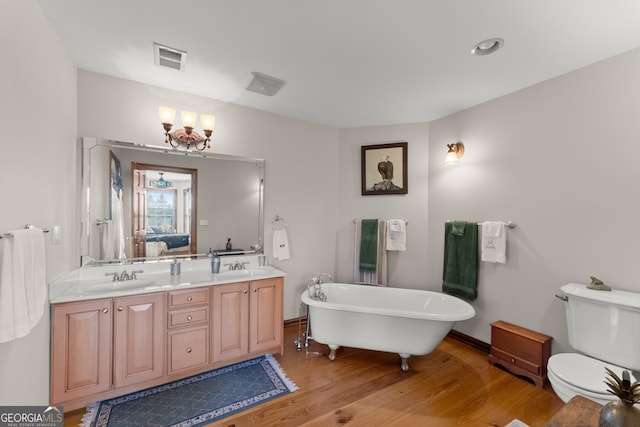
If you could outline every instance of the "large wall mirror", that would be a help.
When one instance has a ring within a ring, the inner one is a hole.
[[[212,250],[225,254],[262,253],[263,229],[264,160],[260,159],[169,149],[153,146],[85,137],[81,139],[83,147],[81,264],[88,265],[121,262],[137,262],[170,258],[201,256]]]

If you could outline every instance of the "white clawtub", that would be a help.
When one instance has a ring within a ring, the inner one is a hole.
[[[303,292],[301,299],[309,308],[313,340],[329,346],[331,351],[328,359],[335,360],[335,350],[342,346],[398,353],[402,359],[402,371],[408,371],[408,358],[412,355],[424,355],[433,351],[452,328],[456,321],[466,320],[475,317],[475,309],[465,301],[450,295],[431,291],[335,283],[322,283],[321,288],[321,298],[316,298],[318,287],[310,288]],[[321,300],[325,295],[326,301]]]

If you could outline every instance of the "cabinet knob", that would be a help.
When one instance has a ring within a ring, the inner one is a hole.
[[[124,307],[122,306],[118,306],[117,310],[120,312],[122,312],[124,309]]]
[[[513,358],[511,358],[511,362],[514,363],[515,363],[515,359]]]
[[[192,297],[190,296],[188,296],[187,299],[187,301],[191,302],[192,301]]]
[[[244,295],[245,294],[249,292],[245,289],[246,290],[243,290]]]
[[[192,320],[192,316],[190,314],[188,317],[187,315],[187,320],[190,321]]]
[[[191,351],[193,350],[189,347],[190,348],[187,348],[186,352],[189,353],[193,352]]]
[[[109,309],[107,308],[103,308],[102,311],[103,314],[107,314],[109,311]]]
[[[256,293],[257,292],[257,288],[253,289],[253,292]]]

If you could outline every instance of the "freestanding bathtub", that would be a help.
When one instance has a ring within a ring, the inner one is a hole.
[[[309,306],[309,314],[313,341],[328,345],[331,351],[329,357],[330,361],[335,359],[335,351],[341,346],[398,353],[402,361],[401,369],[406,372],[409,368],[408,363],[409,355],[424,355],[433,351],[452,328],[456,321],[466,320],[475,317],[475,309],[465,301],[450,295],[431,291],[335,283],[322,283],[320,288],[326,297],[326,301],[310,298],[316,294],[311,287],[302,293],[301,300]]]

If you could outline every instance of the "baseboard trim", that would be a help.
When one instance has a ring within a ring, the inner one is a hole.
[[[450,338],[454,339],[472,347],[489,355],[491,346],[488,344],[482,341],[460,332],[455,330],[451,330],[447,336]],[[284,321],[284,327],[300,325],[303,327],[306,327],[307,318],[305,316],[301,317],[290,319]]]
[[[296,318],[288,319],[284,321],[284,327],[286,327],[294,325],[298,325],[299,323],[306,326],[306,322],[307,320],[306,316]]]
[[[451,330],[448,334],[448,337],[454,339],[472,347],[489,355],[491,347],[490,345],[482,341],[460,332],[455,330]]]

